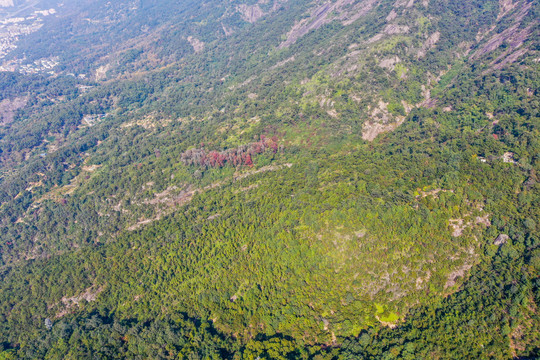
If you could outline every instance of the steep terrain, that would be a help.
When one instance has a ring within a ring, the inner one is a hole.
[[[15,38],[2,59],[0,103],[0,312],[1,356],[27,358],[141,357],[172,358],[499,358],[539,356],[538,320],[540,255],[538,174],[539,168],[539,6],[537,1],[475,0],[460,2],[442,0],[232,1],[85,1],[75,2],[36,1],[35,9],[55,9],[32,19],[40,26]],[[26,3],[9,5],[10,12],[25,10]]]

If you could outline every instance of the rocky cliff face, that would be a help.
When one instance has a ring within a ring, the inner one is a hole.
[[[527,326],[505,324],[513,309],[498,298],[513,299],[520,283],[527,292],[526,264],[485,263],[495,252],[513,261],[529,246],[538,246],[536,211],[539,165],[538,74],[539,52],[538,1],[520,0],[249,0],[183,0],[138,1],[80,0],[58,5],[40,20],[40,28],[30,34],[24,20],[12,20],[22,32],[8,60],[20,60],[24,70],[60,64],[39,74],[0,72],[0,316],[0,338],[22,355],[21,337],[49,347],[41,336],[58,336],[59,346],[68,342],[57,330],[106,308],[119,319],[133,319],[133,324],[165,314],[182,314],[211,320],[213,328],[231,338],[251,340],[274,333],[327,347],[367,338],[366,328],[396,327],[395,332],[408,327],[399,323],[415,306],[431,306],[465,288],[463,308],[477,301],[480,307],[463,316],[471,326],[447,325],[427,314],[425,323],[444,332],[444,344],[455,338],[447,333],[483,329],[482,336],[529,337],[520,333]],[[510,345],[496,339],[478,341],[476,333],[467,347],[482,354],[431,353],[418,358],[487,358],[510,349]],[[117,346],[137,349],[126,326]],[[1,10],[7,14],[26,7],[30,13],[45,13],[16,0],[14,7]],[[487,291],[493,291],[498,308],[483,307]],[[51,318],[53,329],[41,334],[34,328]],[[488,271],[489,284],[467,283],[484,277],[479,271]],[[347,358],[380,358],[372,352]],[[477,346],[491,342],[500,346],[494,350]],[[506,269],[509,273],[496,279],[491,276]],[[103,330],[91,318],[88,327]],[[520,349],[514,357],[531,355]],[[481,325],[483,313],[491,323]],[[49,358],[33,353],[26,358]],[[431,341],[419,341],[418,350]],[[457,313],[453,307],[441,314]]]

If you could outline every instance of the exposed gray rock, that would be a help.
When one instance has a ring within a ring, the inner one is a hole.
[[[401,60],[396,56],[388,58],[387,58],[383,60],[379,63],[379,65],[381,68],[385,68],[390,70],[394,70],[397,63],[401,62]]]
[[[499,246],[503,245],[504,244],[510,239],[508,235],[504,234],[499,234],[501,235],[498,235],[496,239],[495,239],[493,244]]]
[[[238,6],[238,10],[241,14],[244,20],[250,23],[254,23],[262,17],[264,16],[264,12],[261,9],[258,4],[252,5],[251,5],[242,4]]]
[[[195,52],[195,53],[199,53],[203,51],[205,43],[191,36],[190,35],[187,39],[190,44],[193,48]]]

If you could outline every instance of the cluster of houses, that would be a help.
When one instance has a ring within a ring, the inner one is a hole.
[[[18,41],[25,36],[38,31],[43,25],[43,18],[56,13],[56,9],[48,9],[46,10],[36,10],[24,16],[13,16],[8,12],[4,13],[0,13],[0,71],[20,72],[26,74],[45,72],[54,73],[52,69],[58,65],[58,59],[53,58],[47,59],[41,59],[28,64],[22,59],[17,59],[2,63],[1,61],[11,52],[17,48]]]

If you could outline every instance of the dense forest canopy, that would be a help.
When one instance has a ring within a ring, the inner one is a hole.
[[[0,204],[0,359],[154,358],[159,359],[499,359],[540,357],[540,182],[540,84],[539,3],[535,0],[305,0],[103,1],[0,1]]]

